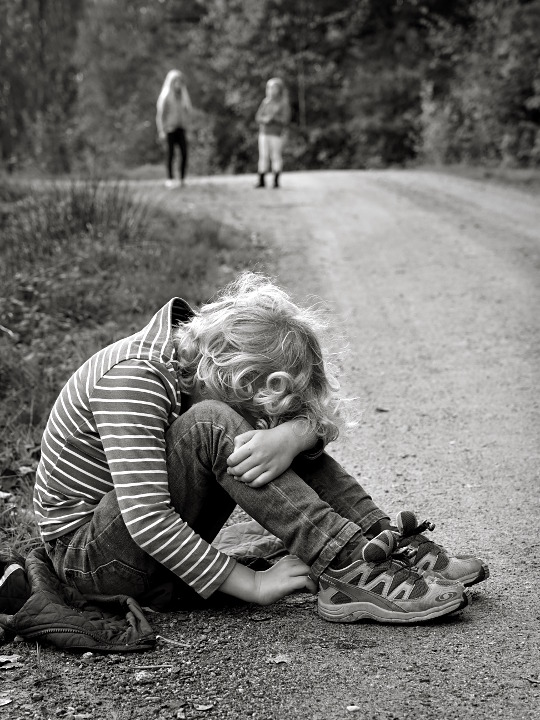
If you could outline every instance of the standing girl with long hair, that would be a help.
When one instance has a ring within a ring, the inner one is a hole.
[[[256,188],[265,187],[265,173],[271,170],[274,175],[274,188],[279,188],[279,177],[283,167],[282,152],[285,133],[290,120],[290,108],[287,91],[283,82],[280,78],[275,77],[268,80],[266,87],[266,96],[260,105],[256,114],[256,120],[259,124],[259,160],[258,165],[259,181]]]
[[[183,73],[176,69],[168,71],[157,102],[156,124],[159,138],[167,143],[167,158],[168,186],[174,185],[173,163],[175,146],[179,146],[180,156],[179,172],[180,182],[183,186],[187,167],[188,152],[186,132],[192,116],[192,105]]]

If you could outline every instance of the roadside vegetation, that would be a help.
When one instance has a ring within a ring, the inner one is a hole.
[[[179,295],[196,305],[208,298],[242,263],[249,263],[249,252],[241,234],[209,219],[197,219],[162,206],[141,201],[126,183],[95,180],[24,184],[0,179],[0,551],[16,548],[24,552],[35,542],[36,533],[31,508],[31,494],[40,451],[41,434],[52,404],[69,375],[97,349],[137,329],[172,296]]]

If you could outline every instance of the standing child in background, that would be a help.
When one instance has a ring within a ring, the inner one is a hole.
[[[260,105],[256,114],[256,120],[259,124],[259,160],[258,165],[259,181],[256,188],[265,187],[265,173],[270,170],[274,173],[274,188],[279,188],[279,177],[282,170],[282,151],[285,133],[290,120],[290,108],[287,92],[281,78],[272,78],[266,83],[266,96]]]
[[[429,524],[418,525],[412,513],[402,513],[395,529],[360,484],[322,450],[336,435],[333,384],[319,340],[320,323],[314,311],[294,304],[286,293],[265,277],[247,272],[196,313],[183,299],[172,298],[142,330],[95,353],[67,382],[52,410],[44,434],[34,496],[35,512],[42,537],[58,577],[84,594],[129,595],[140,600],[163,581],[176,585],[177,597],[195,593],[206,599],[218,590],[249,602],[267,605],[298,589],[319,590],[319,614],[334,623],[364,619],[393,623],[421,622],[458,610],[468,604],[464,588],[487,577],[487,567],[477,557],[453,557],[421,533]],[[282,542],[291,554],[263,572],[244,566],[211,545],[237,504]]]
[[[183,74],[179,70],[173,69],[167,74],[157,102],[156,124],[159,138],[167,143],[167,163],[168,179],[166,183],[168,187],[175,185],[173,170],[174,148],[178,145],[180,153],[180,163],[179,167],[180,181],[183,186],[187,167],[188,152],[186,132],[189,125],[192,113],[192,105]]]

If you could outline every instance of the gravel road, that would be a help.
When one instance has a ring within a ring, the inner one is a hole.
[[[392,515],[406,507],[436,523],[435,538],[454,552],[474,552],[489,562],[491,578],[473,589],[470,605],[461,613],[433,624],[410,627],[329,624],[318,618],[312,596],[299,594],[265,609],[234,605],[150,618],[160,634],[186,647],[160,641],[157,651],[137,657],[95,657],[86,662],[45,649],[41,653],[41,674],[61,673],[37,687],[28,687],[26,708],[0,707],[0,717],[137,718],[234,718],[331,720],[352,717],[377,720],[415,720],[420,718],[533,720],[540,717],[540,572],[539,493],[540,219],[538,195],[511,187],[427,171],[285,173],[281,190],[254,190],[252,177],[197,179],[167,199],[249,230],[271,258],[275,274],[298,300],[309,294],[322,298],[335,313],[340,376],[349,419],[356,422],[330,450],[371,490],[376,501]],[[152,193],[173,193],[154,186]]]
[[[334,629],[318,623],[298,628],[298,644],[288,649],[295,662],[283,670],[283,680],[302,678],[295,693],[292,686],[280,694],[284,717],[346,718],[346,705],[359,704],[361,717],[400,718],[430,715],[441,718],[539,718],[540,523],[538,482],[540,425],[540,204],[537,196],[513,188],[427,171],[382,171],[286,174],[281,191],[257,191],[252,198],[244,177],[228,183],[230,206],[225,218],[258,227],[276,249],[279,279],[300,299],[310,292],[324,299],[336,313],[346,352],[339,359],[344,395],[357,400],[348,411],[359,424],[338,442],[334,451],[391,514],[408,507],[436,522],[435,537],[455,552],[473,551],[488,560],[493,576],[474,591],[471,603],[458,620],[435,626],[402,629],[361,626]],[[356,650],[335,652],[330,644],[316,642],[323,634],[358,645]],[[302,651],[308,629],[316,652]]]

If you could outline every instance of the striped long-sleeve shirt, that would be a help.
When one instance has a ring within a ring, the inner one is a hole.
[[[61,392],[52,410],[44,433],[34,495],[34,507],[43,540],[50,541],[74,530],[87,522],[104,494],[115,488],[124,522],[135,542],[159,562],[176,574],[203,597],[207,597],[219,587],[233,568],[235,561],[208,544],[189,527],[172,507],[167,478],[165,433],[181,411],[181,397],[177,376],[178,366],[172,341],[172,331],[175,324],[190,317],[193,311],[182,299],[175,298],[159,311],[142,331],[116,342],[93,355],[70,379]]]

